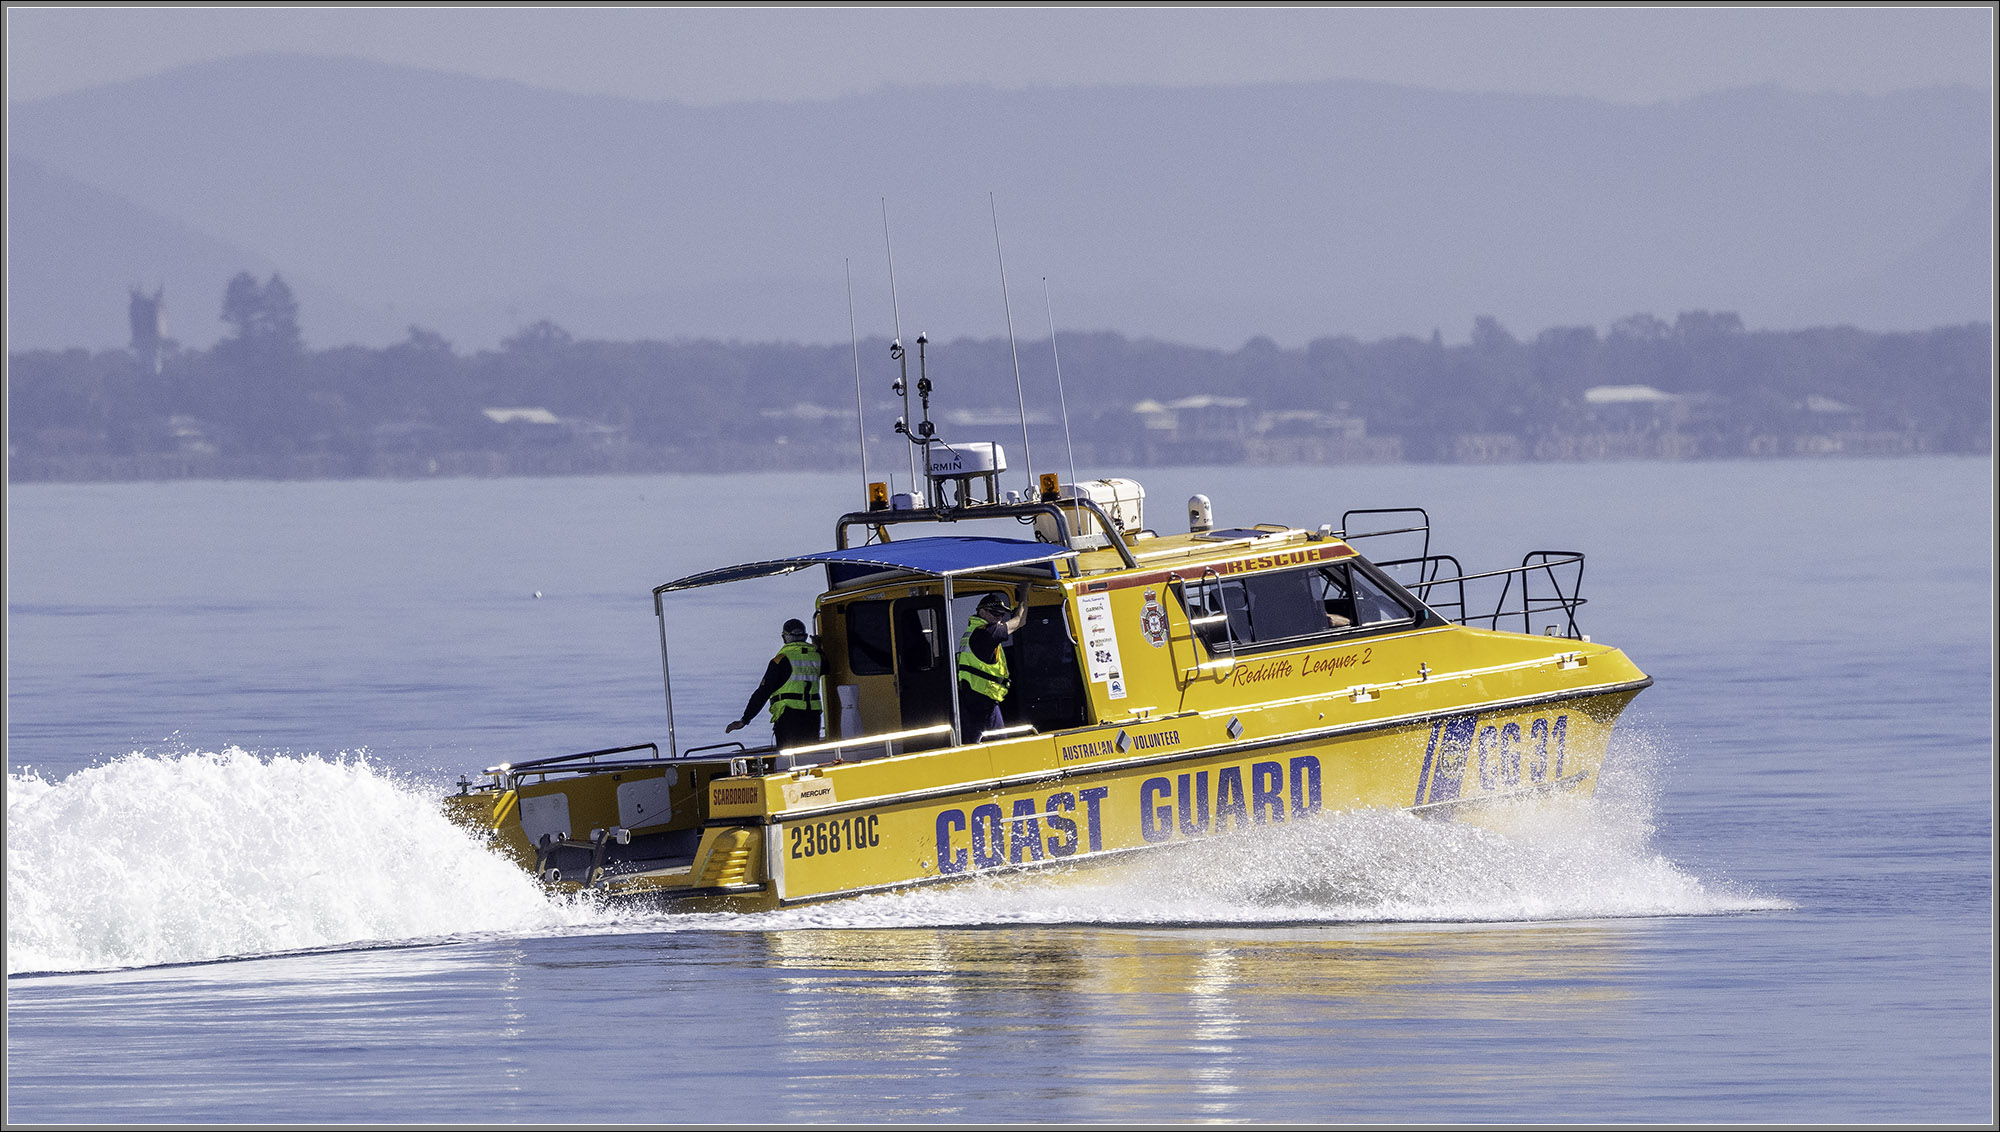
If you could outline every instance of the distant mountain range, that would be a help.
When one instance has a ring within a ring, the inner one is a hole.
[[[1044,277],[1058,325],[1226,348],[1263,334],[1289,346],[1327,335],[1443,334],[1461,341],[1481,314],[1526,337],[1552,325],[1603,325],[1637,311],[1734,310],[1753,328],[1848,323],[1876,331],[1990,320],[1994,303],[1992,94],[1955,86],[1871,96],[1747,89],[1641,107],[1564,97],[1450,93],[1355,82],[1204,88],[899,88],[826,102],[696,106],[584,96],[349,59],[267,55],[236,58],[8,107],[8,350],[123,345],[127,287],[165,285],[170,334],[195,347],[217,339],[223,283],[235,272],[282,273],[298,295],[307,343],[384,345],[422,324],[467,349],[484,348],[544,317],[582,338],[846,341],[849,269],[860,332],[979,336],[1006,333],[992,212],[997,209],[1016,328],[1047,331]],[[899,290],[892,307],[882,234],[885,198]]]

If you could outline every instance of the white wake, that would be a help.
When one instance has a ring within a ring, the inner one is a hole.
[[[1479,923],[1720,914],[1788,908],[1790,903],[1695,877],[1655,849],[1655,798],[1669,759],[1645,731],[1630,726],[1615,735],[1605,782],[1593,798],[1526,802],[1494,808],[1458,821],[1427,820],[1405,811],[1384,809],[1320,815],[1219,838],[1141,853],[1096,867],[975,878],[960,884],[894,893],[735,919],[738,927],[871,927],[1089,923],[1102,924]]]
[[[165,756],[134,754],[51,783],[32,773],[10,774],[7,795],[7,967],[9,973],[130,967],[482,932],[535,932],[572,926],[604,915],[586,904],[551,900],[524,874],[442,816],[437,789],[404,782],[360,757],[260,757],[232,749]]]
[[[511,862],[444,818],[439,784],[410,781],[359,756],[257,756],[239,750],[125,757],[51,783],[32,773],[10,774],[7,801],[7,969],[11,973],[107,969],[497,934],[1087,924],[1471,923],[1713,914],[1790,907],[1787,903],[1695,877],[1654,849],[1653,798],[1661,760],[1643,734],[1627,730],[1614,739],[1610,780],[1593,799],[1517,805],[1459,821],[1434,821],[1391,810],[1328,814],[1086,866],[1006,875],[757,914],[686,914],[551,896]]]

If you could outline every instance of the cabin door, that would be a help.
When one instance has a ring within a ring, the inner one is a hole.
[[[952,638],[942,596],[907,597],[894,602],[892,622],[895,644],[897,689],[901,707],[902,726],[907,730],[951,722],[950,656],[957,643]],[[934,743],[907,743],[907,751],[951,744],[947,734]]]
[[[1077,645],[1068,625],[1065,604],[1030,605],[1027,618],[1006,649],[1013,683],[1006,715],[1008,723],[1032,723],[1038,731],[1046,732],[1084,725],[1087,721],[1085,710],[1086,701]]]

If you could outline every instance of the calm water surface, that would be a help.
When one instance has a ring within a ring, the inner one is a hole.
[[[1476,569],[1513,564],[1530,548],[1587,550],[1585,631],[1624,649],[1658,680],[1627,713],[1599,799],[1585,810],[1521,814],[1488,830],[1353,813],[1104,869],[738,917],[643,914],[551,901],[436,816],[432,799],[461,773],[510,758],[665,738],[650,586],[698,568],[821,546],[860,485],[829,476],[10,487],[8,492],[7,1118],[16,1122],[637,1121],[1992,1121],[1992,462],[1926,460],[1152,471],[1144,476],[1153,524],[1171,527],[1187,494],[1210,494],[1220,522],[1336,523],[1346,507],[1427,506],[1440,550]],[[760,672],[777,620],[810,601],[810,582],[707,592],[669,609],[682,745],[716,740]]]

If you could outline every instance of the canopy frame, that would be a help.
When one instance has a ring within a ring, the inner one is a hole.
[[[939,579],[943,582],[947,632],[952,628],[950,615],[957,578],[972,574],[1047,566],[1054,577],[1057,563],[1074,560],[1078,552],[1066,546],[1025,540],[958,536],[935,536],[806,554],[724,567],[692,574],[653,588],[653,596],[659,637],[668,727],[668,758],[679,757],[671,681],[671,663],[664,609],[666,595],[725,583],[783,576],[815,564],[828,567],[830,590],[838,587],[834,577],[836,566],[873,567],[873,572]],[[950,672],[952,744],[961,745],[957,642],[947,641]]]

